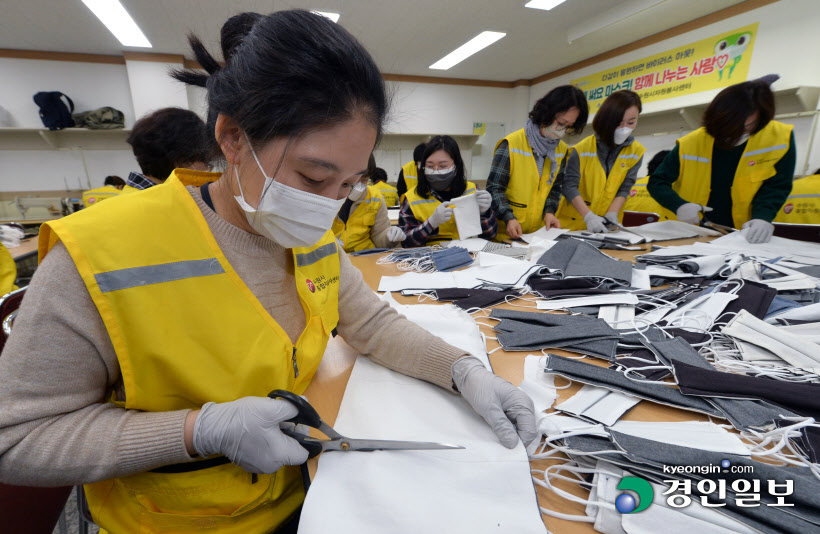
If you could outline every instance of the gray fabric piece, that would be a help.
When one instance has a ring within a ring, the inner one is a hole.
[[[525,322],[535,325],[549,326],[580,325],[582,321],[589,321],[595,319],[587,316],[577,316],[543,312],[528,312],[515,310],[497,309],[493,309],[488,317],[495,319],[510,319],[518,321]]]
[[[548,372],[554,372],[572,380],[617,391],[647,400],[723,418],[722,412],[701,398],[684,396],[678,389],[659,383],[648,383],[638,382],[628,379],[620,372],[562,357],[554,354],[549,354],[545,367]]]
[[[648,329],[642,330],[641,334],[633,330],[615,329],[615,331],[620,335],[619,346],[624,347],[628,347],[643,348],[645,339],[647,338],[652,342],[659,342],[668,339],[662,330],[651,324]]]
[[[615,260],[605,255],[592,245],[576,239],[563,239],[544,253],[539,259],[537,263],[545,266],[552,270],[560,270],[564,277],[593,277],[613,279],[624,285],[630,285],[632,278],[632,266],[631,262]]]
[[[493,328],[499,332],[497,339],[505,350],[516,351],[535,351],[544,348],[559,348],[609,360],[615,359],[618,336],[605,321],[595,318],[526,312],[518,313],[531,313],[532,317],[524,317],[531,322],[512,319],[503,319]],[[498,310],[502,316],[506,310]],[[490,317],[499,318],[493,315],[494,309]]]
[[[789,417],[797,417],[798,415],[790,411],[763,400],[714,397],[704,397],[705,400],[720,410],[736,429],[744,429],[765,427],[779,420],[784,416]],[[648,344],[647,347],[657,355],[659,360],[673,367],[673,360],[708,370],[717,371],[714,367],[699,354],[682,338],[677,337],[670,340]]]
[[[613,443],[633,462],[652,465],[661,468],[665,465],[697,466],[710,465],[720,465],[723,460],[729,460],[733,466],[752,466],[754,472],[753,476],[746,474],[736,474],[728,471],[720,473],[718,477],[727,480],[727,503],[734,503],[731,482],[737,479],[748,479],[752,478],[761,480],[760,503],[772,503],[777,501],[768,494],[768,481],[773,480],[781,483],[786,480],[794,480],[794,490],[791,496],[786,497],[786,502],[793,503],[794,507],[781,507],[775,508],[767,506],[744,508],[744,512],[754,510],[762,513],[758,514],[748,514],[775,527],[796,526],[800,523],[810,523],[797,530],[788,529],[789,532],[816,532],[820,523],[820,482],[804,467],[781,467],[755,461],[746,457],[683,447],[637,437],[610,430]],[[692,473],[691,479],[705,479],[713,477]]]

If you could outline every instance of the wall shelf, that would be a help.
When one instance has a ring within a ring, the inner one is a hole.
[[[47,129],[35,128],[4,127],[0,129],[0,150],[130,150],[130,146],[125,142],[130,133],[131,129],[93,130],[82,128],[70,128],[52,131]]]

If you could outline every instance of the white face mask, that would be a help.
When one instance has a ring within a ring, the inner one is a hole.
[[[614,141],[615,145],[619,145],[626,141],[633,131],[633,128],[624,127],[620,127],[622,128],[617,128],[614,132]]]
[[[741,136],[735,144],[735,146],[739,146],[746,142],[750,138],[750,134],[749,133],[745,133],[741,135]]]
[[[248,139],[251,152],[265,180],[259,203],[256,209],[250,206],[244,198],[236,166],[234,171],[240,190],[240,195],[234,197],[244,211],[249,224],[256,231],[286,248],[307,247],[314,246],[332,226],[333,222],[345,199],[337,200],[299,190],[276,181],[265,173]]]
[[[367,189],[366,183],[358,182],[351,189],[348,195],[348,199],[354,202],[358,201],[365,197]]]
[[[554,121],[553,123],[546,127],[541,130],[543,136],[548,139],[557,140],[562,138],[566,134],[567,128],[558,126]]]

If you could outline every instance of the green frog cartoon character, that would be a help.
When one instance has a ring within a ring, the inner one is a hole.
[[[720,39],[715,46],[715,55],[719,72],[719,80],[722,80],[724,70],[728,68],[727,80],[731,78],[733,72],[736,66],[741,60],[742,56],[752,39],[752,33],[748,32],[739,33]]]

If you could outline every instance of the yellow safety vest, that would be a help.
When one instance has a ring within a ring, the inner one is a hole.
[[[87,208],[94,204],[118,195],[120,194],[120,190],[113,186],[103,186],[98,188],[88,190],[82,193],[82,200],[85,208]]]
[[[785,203],[776,216],[773,222],[778,222],[796,224],[820,224],[820,175],[810,175],[794,180],[792,190]]]
[[[141,195],[116,198],[93,210],[85,210],[41,226],[39,245],[41,259],[58,240],[64,242],[103,320],[119,360],[126,401],[118,404],[129,410],[157,412],[199,408],[208,401],[227,402],[247,396],[262,396],[279,387],[302,395],[316,371],[330,335],[338,323],[339,255],[334,236],[328,231],[316,246],[292,249],[295,282],[306,317],[306,327],[295,345],[236,273],[217,244],[198,206],[174,173],[163,185],[145,190]],[[253,475],[229,463],[190,472],[172,473],[147,472],[85,485],[90,511],[96,523],[109,532],[199,532],[203,530],[231,534],[269,532],[289,518],[303,502],[304,492],[299,466],[285,466],[273,475]],[[130,232],[127,240],[121,234],[133,227],[138,220],[140,232]]]
[[[14,290],[18,289],[15,283],[17,276],[17,270],[15,261],[8,249],[0,242],[0,297]],[[1,322],[4,318],[0,317]]]
[[[555,153],[556,169],[551,169],[552,161],[545,157],[542,175],[539,176],[537,165],[524,129],[523,128],[505,137],[496,144],[496,150],[503,141],[507,141],[509,149],[510,177],[505,194],[515,217],[521,226],[523,233],[532,233],[544,226],[543,215],[544,206],[554,184],[554,180],[562,161],[568,150],[567,144],[560,140]],[[508,240],[505,221],[498,219],[499,229],[495,240],[502,241]]]
[[[342,222],[338,217],[334,220],[332,231],[336,237],[343,243],[343,247],[346,252],[351,252],[375,248],[375,245],[371,238],[371,230],[375,223],[376,217],[383,200],[379,190],[374,186],[368,185],[366,196],[349,215],[347,223]]]
[[[634,139],[630,145],[623,147],[608,175],[604,171],[597,154],[597,141],[594,133],[571,148],[579,156],[580,168],[580,180],[578,189],[582,198],[587,205],[595,214],[603,215],[614,199],[627,174],[641,159],[645,151],[645,147]],[[583,219],[567,197],[563,197],[556,212],[563,229],[574,230],[585,229],[585,224]],[[622,221],[623,214],[621,209],[618,219]]]
[[[386,207],[390,207],[397,206],[399,201],[396,187],[394,187],[383,181],[381,181],[371,185],[377,189],[378,189],[384,199]]]
[[[766,127],[749,138],[737,168],[731,188],[733,226],[739,228],[751,218],[751,205],[753,199],[763,182],[777,174],[774,166],[788,151],[791,133],[793,126],[771,120]],[[714,138],[706,132],[706,128],[700,128],[678,140],[680,164],[680,175],[671,187],[686,201],[706,206],[710,196]]]
[[[631,189],[624,206],[623,211],[650,213],[654,213],[660,215],[665,211],[669,211],[664,208],[652,198],[647,188],[649,176],[637,180]]]
[[[413,214],[418,221],[423,222],[427,220],[441,203],[438,199],[431,195],[429,198],[421,197],[417,192],[416,186],[408,190],[406,196]],[[455,222],[454,216],[450,220],[440,225],[434,233],[430,235],[427,241],[427,245],[432,245],[441,242],[459,239],[458,231]],[[476,193],[476,187],[474,183],[467,181],[465,190],[462,196]]]
[[[406,187],[406,191],[408,191],[412,188],[416,187],[418,180],[418,169],[416,165],[415,161],[411,161],[403,165],[403,175]],[[403,204],[406,193],[398,200]]]

